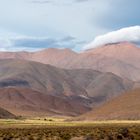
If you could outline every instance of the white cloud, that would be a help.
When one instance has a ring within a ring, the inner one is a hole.
[[[83,50],[97,47],[110,43],[114,43],[126,41],[131,42],[140,43],[140,26],[133,26],[131,27],[123,28],[119,30],[107,33],[108,34],[101,35],[96,37],[92,42],[82,48],[85,49]]]

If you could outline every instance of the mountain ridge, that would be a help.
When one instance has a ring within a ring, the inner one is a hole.
[[[121,77],[126,78],[130,80],[136,81],[140,81],[140,73],[139,75],[140,67],[140,63],[139,65],[140,57],[140,48],[136,47],[136,45],[132,43],[126,42],[120,42],[122,43],[114,44],[108,44],[101,47],[99,47],[78,53],[75,52],[69,49],[61,49],[51,48],[35,52],[10,52],[0,52],[0,59],[7,59],[9,58],[33,61],[42,63],[46,64],[50,64],[57,67],[68,69],[91,69],[103,72],[111,72]]]

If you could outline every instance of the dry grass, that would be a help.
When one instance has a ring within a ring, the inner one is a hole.
[[[22,119],[1,119],[0,122],[0,128],[7,127],[19,127],[26,126],[24,127],[37,126],[60,126],[64,127],[71,126],[96,126],[111,125],[111,126],[114,125],[116,126],[121,125],[123,126],[128,125],[140,125],[140,120],[135,121],[121,120],[122,121],[118,120],[101,121],[66,121],[70,119],[66,117],[62,118],[49,117],[45,118],[41,118],[37,117],[39,118]]]
[[[86,122],[88,121],[82,122],[69,122],[64,120],[68,118],[31,118],[33,119],[12,120],[11,119],[7,120],[0,120],[0,140],[4,140],[2,139],[9,140],[9,139],[16,140],[67,140],[74,140],[78,139],[83,140],[102,140],[100,139],[107,140],[115,140],[119,139],[130,140],[140,140],[140,121],[104,121]]]

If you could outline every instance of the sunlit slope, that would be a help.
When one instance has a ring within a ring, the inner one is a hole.
[[[140,89],[137,89],[130,91],[104,104],[96,109],[93,110],[83,115],[78,118],[80,120],[140,120]]]

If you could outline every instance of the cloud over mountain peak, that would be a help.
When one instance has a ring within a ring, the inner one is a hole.
[[[140,26],[133,26],[124,28],[121,29],[116,31],[110,32],[106,34],[98,36],[90,43],[82,48],[85,49],[83,50],[97,47],[110,43],[114,43],[127,41],[129,42],[133,42],[139,44],[140,42]]]

